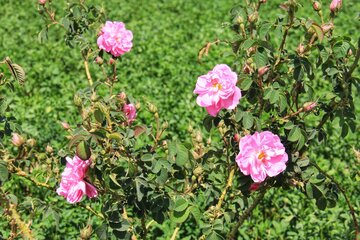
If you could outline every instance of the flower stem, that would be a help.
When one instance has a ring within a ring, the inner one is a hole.
[[[176,228],[175,228],[170,240],[175,240],[180,229],[180,224],[177,224]]]
[[[235,171],[235,169],[237,168],[233,167],[232,168],[229,175],[226,186],[221,195],[216,206],[216,209],[220,209],[223,201],[226,195],[227,191],[232,185],[234,175]]]
[[[231,231],[227,237],[228,240],[232,240],[235,239],[239,228],[250,215],[255,208],[260,202],[263,198],[267,190],[267,188],[265,187],[261,189],[258,195],[254,200],[254,201],[251,206],[244,211],[242,215],[238,218],[238,222],[234,225]]]

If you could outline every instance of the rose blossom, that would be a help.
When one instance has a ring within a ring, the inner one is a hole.
[[[134,105],[132,104],[125,104],[123,108],[123,112],[125,115],[127,119],[128,124],[131,124],[134,120],[135,122],[136,116],[136,109]]]
[[[62,178],[60,183],[60,187],[56,191],[56,192],[66,198],[69,203],[76,203],[80,201],[85,194],[90,198],[97,197],[97,192],[96,188],[89,183],[84,180],[87,171],[89,166],[90,166],[91,162],[90,160],[82,161],[77,155],[72,159],[69,157],[66,158],[67,162],[66,166],[62,174],[61,173]]]
[[[269,131],[265,131],[260,133],[256,132],[252,135],[247,135],[240,139],[239,147],[241,152],[236,156],[236,161],[241,171],[245,175],[250,175],[254,182],[260,182],[264,181],[267,176],[273,177],[284,171],[286,167],[285,163],[288,161],[288,156],[285,151],[285,149],[278,136],[274,134]]]
[[[98,37],[97,42],[99,48],[105,51],[111,53],[115,58],[131,50],[132,44],[133,35],[131,31],[126,29],[124,22],[116,22],[106,21],[105,26],[101,30],[100,36]]]
[[[330,3],[330,8],[331,12],[335,12],[335,11],[339,10],[342,4],[342,0],[332,0],[331,5]]]
[[[230,67],[224,64],[220,64],[215,66],[213,70],[209,72],[205,75],[200,76],[197,81],[195,90],[194,91],[195,94],[199,94],[197,98],[197,104],[202,107],[205,107],[208,113],[213,116],[216,116],[219,111],[223,108],[228,109],[234,109],[237,105],[241,97],[241,93],[240,89],[236,85],[237,79],[237,75],[235,72],[231,71]]]

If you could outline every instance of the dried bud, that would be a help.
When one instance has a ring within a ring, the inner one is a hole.
[[[163,130],[164,129],[168,128],[169,125],[167,121],[165,121],[162,125]]]
[[[74,104],[79,107],[82,106],[82,100],[80,96],[76,93],[74,96]]]
[[[46,150],[47,153],[53,153],[53,148],[49,145],[47,145]]]
[[[188,130],[189,133],[192,133],[193,131],[193,127],[190,125],[189,125],[187,130]]]
[[[66,130],[69,130],[70,129],[70,125],[66,122],[61,122],[61,126]]]
[[[48,0],[38,0],[38,3],[41,5],[45,5],[47,1]]]
[[[247,63],[246,62],[243,68],[243,72],[246,74],[251,74],[253,71],[252,67]]]
[[[318,1],[314,1],[313,4],[313,9],[316,11],[320,11],[321,9],[321,5]]]
[[[31,146],[29,147],[33,147],[37,144],[36,143],[35,139],[28,139],[26,143],[27,143],[27,145]]]
[[[348,56],[352,56],[353,54],[352,50],[350,48],[348,51]]]
[[[252,183],[250,186],[249,190],[252,192],[257,190],[259,188],[260,184],[261,183]]]
[[[329,23],[323,24],[322,27],[323,32],[326,33],[330,31],[330,30],[334,28],[333,22],[332,24],[331,22]]]
[[[256,52],[256,47],[254,46],[252,47],[250,47],[247,51],[247,55],[250,56]]]
[[[210,136],[207,141],[207,145],[211,145],[212,141]]]
[[[304,45],[300,43],[297,48],[296,50],[299,55],[303,55],[303,54],[305,50],[305,49]]]
[[[200,131],[197,131],[196,134],[195,138],[198,143],[201,143],[202,141],[202,135]]]
[[[12,144],[18,147],[22,146],[24,143],[25,142],[23,137],[20,134],[16,133],[12,133]]]
[[[239,134],[235,134],[234,137],[234,141],[239,142],[240,140],[240,135]]]
[[[315,107],[317,106],[317,103],[315,102],[308,102],[304,104],[303,107],[304,111],[310,111]]]
[[[121,100],[125,100],[127,96],[126,96],[125,92],[122,92],[118,94],[118,99]]]
[[[236,19],[238,24],[242,24],[244,21],[242,17],[240,16],[238,16],[237,19]]]
[[[111,58],[109,60],[109,65],[111,65],[115,64],[116,60],[117,59]]]
[[[248,16],[248,21],[252,23],[255,23],[258,19],[258,12],[256,11],[252,13]]]
[[[342,0],[332,0],[332,1],[330,5],[330,11],[333,13],[337,11],[341,8],[342,2]]]
[[[135,107],[138,111],[141,107],[141,104],[142,103],[138,102],[135,104]]]
[[[96,63],[101,66],[102,65],[104,61],[102,60],[104,59],[99,56],[97,56],[95,60]]]
[[[80,238],[83,240],[85,240],[90,239],[93,232],[92,226],[89,223],[87,226],[80,230]]]
[[[261,77],[269,70],[269,67],[268,66],[264,66],[258,69],[258,76]]]
[[[195,168],[193,172],[193,173],[196,177],[200,176],[203,172],[203,168],[200,166],[199,166]]]

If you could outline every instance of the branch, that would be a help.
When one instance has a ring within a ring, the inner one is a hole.
[[[356,52],[355,60],[354,61],[346,75],[348,79],[349,78],[350,78],[353,72],[356,68],[358,65],[358,64],[360,57],[360,48],[358,48]],[[360,42],[360,39],[359,40]]]
[[[227,192],[227,191],[232,185],[234,174],[236,167],[233,167],[230,172],[227,182],[226,186],[221,195],[216,206],[216,209],[220,209],[223,201]]]
[[[350,213],[353,219],[355,230],[355,239],[358,239],[359,235],[359,227],[358,222],[356,217],[354,208],[350,202],[345,190],[344,190],[336,180],[325,171],[320,168],[315,162],[311,162],[312,165],[320,172],[333,182],[344,196],[345,199],[348,206],[350,210]]]
[[[250,215],[255,208],[260,202],[263,198],[267,190],[267,187],[265,187],[261,189],[258,195],[254,200],[254,201],[250,207],[245,210],[243,214],[239,217],[238,221],[233,227],[231,231],[227,237],[228,240],[234,240],[238,231],[239,228]]]
[[[170,240],[175,240],[180,229],[180,226],[182,225],[178,224],[177,225],[172,235]]]

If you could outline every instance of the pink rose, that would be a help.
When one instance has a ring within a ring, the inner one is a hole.
[[[213,116],[216,116],[219,111],[224,108],[227,109],[234,109],[237,105],[241,97],[241,93],[240,89],[236,85],[237,79],[237,75],[235,72],[231,71],[230,67],[224,64],[220,64],[215,66],[213,70],[209,72],[205,75],[200,76],[197,81],[195,90],[194,91],[195,94],[199,94],[197,98],[197,104],[202,107],[205,107],[208,113]]]
[[[105,25],[101,30],[100,36],[98,37],[97,42],[99,48],[105,51],[111,53],[115,58],[131,50],[132,44],[133,35],[131,31],[126,29],[124,22],[115,22],[107,21]]]
[[[25,140],[24,139],[20,134],[16,133],[12,133],[12,144],[18,147],[19,147],[24,144]]]
[[[245,175],[250,175],[254,182],[260,182],[264,181],[267,176],[273,177],[284,171],[286,167],[286,163],[288,160],[288,156],[285,151],[285,149],[278,136],[273,134],[269,131],[265,131],[260,133],[256,132],[252,135],[247,135],[240,139],[239,148],[240,146],[240,153],[236,157],[236,161],[241,171]]]
[[[56,192],[66,198],[69,203],[76,203],[82,200],[83,195],[87,195],[90,199],[91,198],[97,197],[97,192],[96,188],[89,183],[83,180],[85,179],[87,170],[90,165],[92,161],[88,160],[84,161],[76,156],[72,159],[68,157],[66,158],[67,162],[66,166],[62,174],[62,178],[60,183],[60,187],[56,191]]]
[[[135,121],[137,113],[136,115],[136,109],[134,105],[132,104],[125,104],[123,108],[123,112],[125,115],[127,119],[128,124],[130,124],[134,121]]]
[[[331,5],[330,3],[330,8],[331,12],[334,12],[340,9],[342,4],[342,0],[332,0]]]

